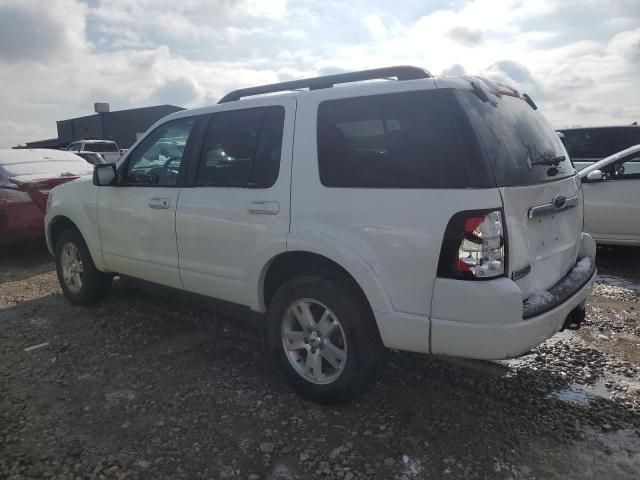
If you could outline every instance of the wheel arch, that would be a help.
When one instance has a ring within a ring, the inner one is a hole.
[[[388,312],[390,307],[389,301],[371,267],[363,262],[353,259],[337,258],[328,254],[308,249],[285,251],[273,256],[263,267],[259,280],[259,309],[265,311],[278,288],[285,282],[295,276],[307,273],[330,275],[341,275],[350,280],[362,295],[365,302],[372,311]]]
[[[56,244],[59,237],[62,232],[68,229],[72,228],[78,230],[82,235],[82,233],[76,224],[68,217],[64,215],[56,215],[50,222],[48,226],[48,237],[50,241],[52,253],[55,253]]]
[[[81,223],[76,221],[70,216],[63,213],[54,216],[48,223],[46,229],[47,246],[52,254],[55,255],[56,243],[61,233],[66,230],[72,228],[78,231],[82,237],[88,249],[94,263],[99,270],[104,271],[101,251],[94,248],[94,242],[89,241],[88,237],[81,226]]]

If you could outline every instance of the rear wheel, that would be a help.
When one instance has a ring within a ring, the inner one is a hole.
[[[103,299],[109,294],[112,283],[112,275],[97,270],[86,245],[80,233],[74,229],[68,229],[61,233],[56,243],[55,250],[57,276],[65,297],[72,303],[78,305],[91,305]]]
[[[374,320],[360,293],[349,280],[341,277],[333,279],[316,276],[301,276],[286,282],[277,292],[269,308],[269,345],[272,357],[288,380],[298,391],[314,400],[324,403],[344,401],[362,393],[374,379],[383,349]]]

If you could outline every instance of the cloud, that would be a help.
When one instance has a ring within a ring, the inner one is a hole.
[[[480,46],[483,42],[483,35],[481,30],[458,26],[459,27],[455,27],[448,31],[447,36],[456,42],[464,46],[471,47]]]
[[[72,0],[63,0],[43,8],[42,4],[33,0],[19,1],[3,0],[0,4],[0,61],[11,63],[36,61],[40,62],[63,57],[84,48],[84,40],[83,36],[85,15],[88,10],[86,6]],[[72,30],[67,27],[69,12],[74,12],[75,27],[77,31]]]
[[[610,43],[611,50],[626,59],[636,64],[640,64],[640,28],[634,29],[636,30],[624,31],[614,36]]]
[[[442,75],[461,76],[466,75],[466,72],[463,66],[459,64],[454,64],[449,67],[441,71]]]
[[[194,104],[197,100],[201,99],[202,95],[201,89],[195,81],[189,78],[183,76],[175,79],[168,80],[150,96],[150,103],[167,104],[171,104],[179,106],[189,106]]]
[[[384,0],[317,1],[251,0],[93,0],[87,3],[71,0],[0,0],[0,103],[6,128],[0,128],[0,147],[55,135],[55,120],[92,113],[93,101],[110,101],[113,110],[167,102],[189,107],[215,103],[224,93],[237,88],[332,73],[400,64],[413,64],[450,75],[479,74],[500,79],[531,95],[554,125],[629,123],[640,118],[637,80],[640,76],[640,3],[636,0],[612,0],[606,4],[591,0],[555,0],[524,2],[520,0],[436,0],[429,2],[406,0],[401,8]]]

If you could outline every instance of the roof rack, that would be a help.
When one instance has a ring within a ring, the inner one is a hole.
[[[218,103],[225,103],[238,100],[245,97],[277,92],[301,89],[307,89],[312,90],[330,88],[337,84],[378,79],[391,78],[395,77],[398,80],[409,80],[429,78],[432,76],[429,72],[421,68],[413,66],[393,66],[382,68],[358,71],[290,81],[259,86],[236,90],[229,93],[220,99]]]

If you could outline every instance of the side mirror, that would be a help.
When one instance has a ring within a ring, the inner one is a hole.
[[[96,164],[94,168],[93,175],[93,184],[97,186],[107,186],[111,185],[116,177],[116,165],[111,163],[103,163],[101,164]]]
[[[602,171],[600,170],[595,170],[588,173],[586,179],[589,182],[600,182],[604,180],[604,175]]]

